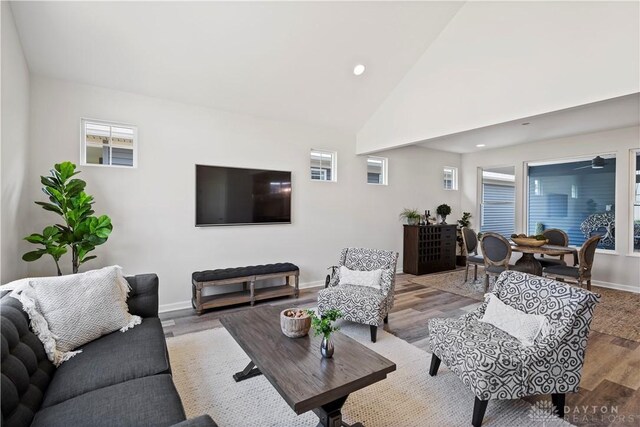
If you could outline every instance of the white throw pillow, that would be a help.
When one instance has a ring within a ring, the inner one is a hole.
[[[377,289],[381,289],[381,280],[382,270],[378,269],[370,271],[366,271],[352,270],[344,266],[341,266],[339,272],[339,285],[347,284],[354,285],[371,287]]]
[[[480,321],[489,323],[518,339],[524,346],[532,346],[539,335],[544,336],[548,331],[550,325],[547,318],[542,315],[527,314],[508,305],[503,302],[494,294],[490,293],[486,309],[484,314]]]
[[[119,330],[123,332],[142,322],[140,317],[129,314],[126,302],[130,288],[118,265],[77,274],[53,277],[31,279],[28,285],[15,290],[11,296],[20,300],[31,321],[31,327],[43,344],[49,360],[57,366],[82,351],[72,351],[80,346],[96,339],[103,335]]]

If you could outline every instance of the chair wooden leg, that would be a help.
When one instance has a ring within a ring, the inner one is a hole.
[[[389,322],[389,317],[387,313],[387,317],[386,315],[384,319],[384,324],[388,324]]]
[[[587,290],[590,291],[591,291],[591,281],[590,279],[586,281],[587,285]]]
[[[559,418],[564,418],[565,397],[565,393],[559,393],[557,394],[553,394],[551,395],[552,403],[555,407],[555,411],[557,414]]]
[[[464,281],[466,283],[468,279],[469,265],[468,261],[466,264],[465,276]]]
[[[374,344],[376,342],[377,334],[377,326],[375,325],[370,325],[370,330],[371,340]]]
[[[474,264],[474,282],[478,280],[477,279],[478,265],[476,264]]]
[[[489,286],[489,274],[485,273],[484,283],[485,287],[485,292],[488,292]]]
[[[435,354],[432,354],[431,362],[429,371],[429,375],[432,376],[436,376],[440,365],[441,361]]]
[[[473,427],[480,427],[482,423],[484,417],[488,402],[488,400],[481,400],[477,397],[475,397],[475,401],[474,405],[472,423]]]

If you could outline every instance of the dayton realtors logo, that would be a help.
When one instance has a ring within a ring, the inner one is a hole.
[[[614,424],[619,425],[637,425],[640,421],[640,415],[636,414],[620,414],[617,406],[577,405],[579,406],[564,406],[564,420],[570,423],[596,423],[606,425]],[[561,423],[557,416],[556,407],[549,401],[538,401],[531,408],[528,415],[531,420],[539,422],[544,427]]]

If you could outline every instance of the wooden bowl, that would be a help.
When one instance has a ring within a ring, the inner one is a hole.
[[[288,337],[293,338],[298,338],[303,337],[307,335],[310,329],[311,325],[311,317],[306,313],[301,317],[295,318],[286,316],[284,312],[299,310],[290,308],[282,311],[280,315],[280,323],[282,332]]]
[[[548,239],[542,240],[538,240],[534,238],[512,238],[513,242],[520,246],[535,247],[540,247],[548,243]]]

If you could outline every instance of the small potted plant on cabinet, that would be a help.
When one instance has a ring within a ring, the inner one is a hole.
[[[406,220],[408,225],[418,225],[420,221],[421,217],[420,213],[417,209],[413,209],[405,208],[400,214],[399,216],[401,220]]]
[[[450,206],[446,204],[442,204],[437,207],[436,212],[441,218],[441,220],[440,224],[445,225],[446,225],[446,217],[451,214],[452,210]]]

